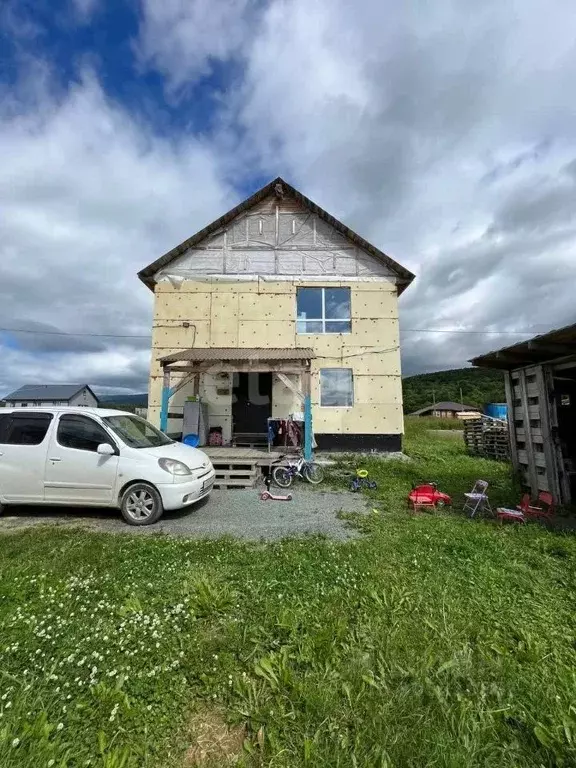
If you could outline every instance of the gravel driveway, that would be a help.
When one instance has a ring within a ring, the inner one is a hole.
[[[289,502],[259,501],[257,490],[214,490],[208,499],[190,508],[175,512],[167,512],[159,522],[153,525],[139,528],[125,524],[117,510],[87,509],[51,507],[9,507],[0,518],[0,533],[46,523],[69,527],[80,526],[88,529],[116,533],[135,533],[140,535],[163,534],[201,538],[228,535],[239,538],[255,540],[266,539],[270,540],[311,533],[322,534],[339,539],[347,539],[357,535],[353,528],[346,527],[346,522],[337,519],[337,512],[367,512],[366,500],[362,496],[346,492],[310,490],[301,484],[292,489],[293,500]]]

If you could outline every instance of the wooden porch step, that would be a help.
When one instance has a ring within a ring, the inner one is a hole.
[[[252,480],[256,478],[256,472],[252,470],[222,470],[216,469],[216,475],[217,479],[223,479],[230,478]]]
[[[256,484],[255,479],[250,484],[246,480],[238,479],[226,479],[220,480],[216,479],[214,485],[215,488],[224,489],[238,488],[241,489],[249,489],[254,488]]]
[[[253,488],[256,484],[257,479],[259,472],[257,461],[253,459],[247,460],[238,459],[234,458],[229,460],[212,460],[216,475],[214,486],[220,488],[236,487],[239,488]]]

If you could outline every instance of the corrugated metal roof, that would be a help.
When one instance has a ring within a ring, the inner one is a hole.
[[[312,348],[192,348],[168,355],[159,360],[164,363],[184,361],[188,362],[201,361],[251,361],[274,360],[303,360],[315,358],[315,354]]]
[[[536,336],[531,339],[476,357],[469,361],[476,366],[509,370],[535,364],[547,362],[558,358],[576,355],[576,323]]]
[[[70,399],[80,391],[84,389],[88,385],[72,384],[57,384],[41,385],[29,384],[22,387],[3,398],[4,400],[11,401],[21,400],[32,401],[55,400],[66,401]]]
[[[208,236],[230,222],[240,214],[274,192],[277,185],[281,185],[284,191],[293,197],[330,225],[356,245],[369,253],[398,276],[398,291],[399,295],[414,279],[414,274],[338,220],[286,182],[282,178],[278,177],[222,216],[198,232],[169,251],[139,272],[138,277],[153,291],[155,286],[154,275],[160,269]]]

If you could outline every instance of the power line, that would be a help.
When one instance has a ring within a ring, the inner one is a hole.
[[[17,333],[26,333],[40,335],[64,336],[100,338],[137,339],[150,339],[152,334],[142,335],[112,334],[98,333],[91,333],[35,330],[0,327],[0,332]],[[481,330],[449,329],[419,328],[400,328],[401,333],[411,332],[418,333],[472,334],[499,335],[533,335],[538,332],[533,330],[529,331]]]
[[[150,339],[152,335],[131,335],[109,334],[84,333],[53,331],[7,328],[0,327],[0,331],[14,333],[28,333],[41,335],[70,336],[112,338],[143,339]]]
[[[478,330],[450,329],[404,329],[400,328],[400,332],[441,333],[446,333],[477,334],[500,335],[533,335],[538,332],[533,330],[531,331],[500,331]]]

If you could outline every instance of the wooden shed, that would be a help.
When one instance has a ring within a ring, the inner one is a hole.
[[[511,458],[525,485],[535,497],[540,490],[549,491],[560,504],[576,501],[576,323],[497,351],[491,352],[471,360],[474,366],[504,370],[509,419]]]

